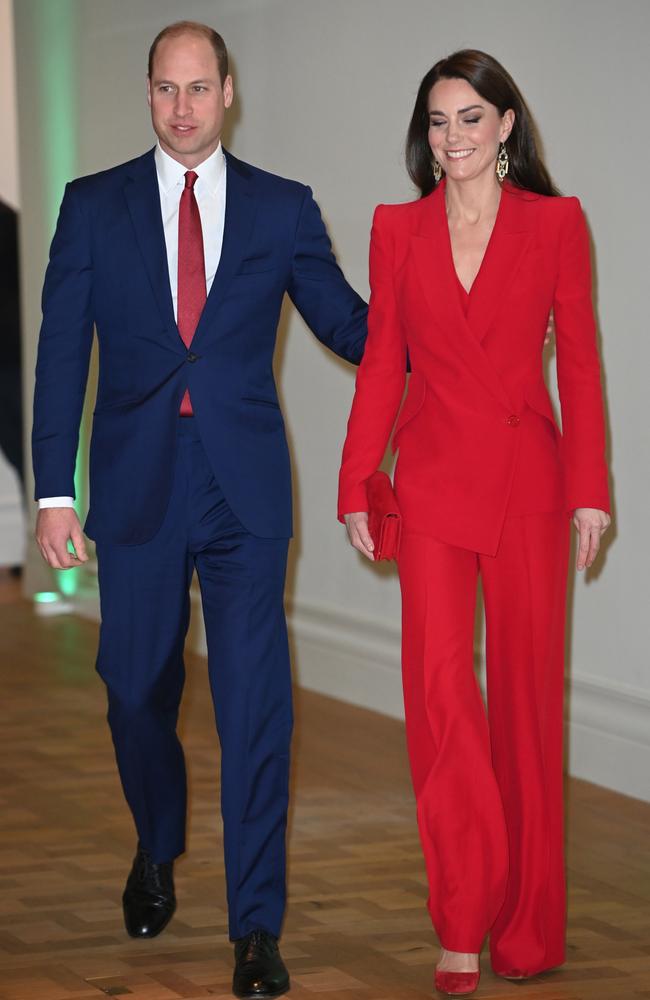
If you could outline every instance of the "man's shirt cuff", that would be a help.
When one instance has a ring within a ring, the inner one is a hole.
[[[39,509],[52,508],[74,508],[74,501],[72,497],[66,496],[60,496],[58,497],[39,498],[38,503]]]

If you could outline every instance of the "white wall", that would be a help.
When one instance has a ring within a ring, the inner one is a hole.
[[[71,0],[78,37],[78,172],[93,171],[137,154],[153,142],[144,101],[145,53],[156,30],[171,20],[189,16],[208,21],[224,34],[233,58],[238,99],[229,144],[238,156],[313,185],[347,276],[362,294],[367,293],[367,239],[374,204],[414,197],[403,166],[403,141],[419,79],[437,58],[461,46],[481,47],[503,61],[520,84],[539,122],[551,172],[565,193],[580,195],[593,232],[609,419],[613,430],[611,451],[616,523],[598,571],[578,580],[573,588],[571,762],[574,772],[650,798],[650,679],[647,668],[647,500],[650,493],[646,380],[650,359],[646,314],[648,136],[643,124],[642,95],[646,95],[650,8],[645,0],[627,0],[614,6],[604,0],[508,0],[439,2],[432,0],[235,0],[216,2],[153,0]],[[290,429],[295,462],[298,520],[289,595],[301,678],[309,685],[397,714],[401,711],[398,664],[399,596],[395,574],[364,565],[347,547],[335,516],[337,469],[353,387],[353,373],[321,349],[289,308],[278,357],[278,374]],[[21,0],[17,10],[19,44],[35,58],[34,11],[49,0]],[[21,77],[21,117],[34,113],[35,94],[27,69]],[[35,252],[27,292],[33,305],[42,279],[39,252]],[[46,237],[35,211],[29,222],[34,247]]]
[[[17,145],[15,59],[13,40],[13,9],[11,0],[0,0],[0,118],[3,128],[2,156],[0,156],[0,198],[15,209],[19,208],[19,187]]]
[[[0,119],[3,124],[2,156],[0,156],[0,199],[15,209],[19,208],[18,153],[17,147],[15,63],[13,37],[13,12],[11,0],[0,0]],[[19,479],[0,451],[0,566],[17,565],[23,563],[25,526]]]

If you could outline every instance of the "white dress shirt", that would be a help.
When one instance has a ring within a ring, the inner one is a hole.
[[[209,293],[220,259],[223,241],[226,200],[226,160],[220,143],[216,150],[204,161],[195,168],[197,175],[194,191],[200,214],[203,236],[206,285],[206,293]],[[175,318],[177,318],[178,256],[178,218],[181,194],[184,188],[187,168],[170,156],[157,144],[154,154],[159,192],[170,283]],[[38,499],[39,508],[60,507],[74,507],[72,497],[50,497]]]

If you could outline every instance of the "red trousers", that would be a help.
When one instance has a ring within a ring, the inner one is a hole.
[[[565,961],[565,890],[563,848],[563,756],[564,630],[570,520],[564,512],[507,517],[497,556],[485,556],[406,531],[401,544],[399,567],[403,604],[403,675],[408,749],[429,886],[429,911],[442,946],[452,951],[479,952],[489,931],[492,966],[497,973],[519,972],[530,975]],[[481,575],[486,617],[487,715],[474,671],[473,650],[477,577]]]

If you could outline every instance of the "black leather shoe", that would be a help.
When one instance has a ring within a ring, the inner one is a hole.
[[[236,961],[233,982],[233,992],[237,997],[252,1000],[256,998],[270,998],[277,997],[287,992],[290,986],[289,974],[280,954],[276,937],[263,930],[256,930],[236,941],[234,948]]]
[[[174,913],[176,906],[173,877],[173,862],[157,864],[152,862],[147,851],[139,847],[123,894],[123,908],[125,925],[128,935],[137,938],[149,938],[157,936],[166,926]]]

